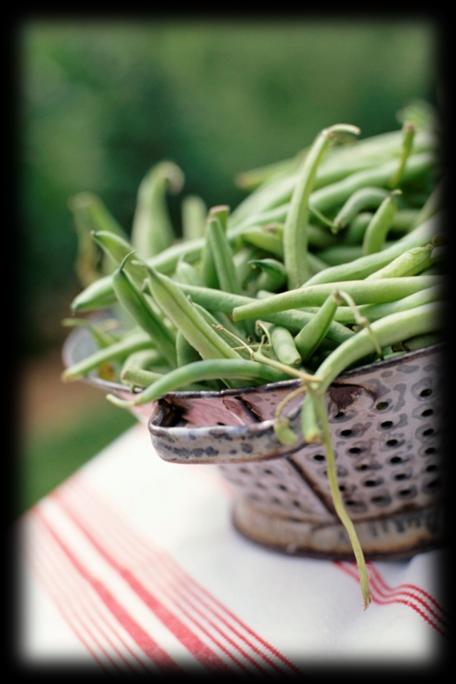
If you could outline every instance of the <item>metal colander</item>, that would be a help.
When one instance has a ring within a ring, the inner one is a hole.
[[[326,396],[335,451],[339,484],[347,511],[355,524],[366,557],[405,557],[443,542],[442,479],[439,436],[440,390],[438,367],[439,347],[433,346],[344,373],[330,387]],[[238,390],[170,393],[153,405],[139,408],[138,417],[144,421],[147,415],[152,444],[161,458],[176,463],[213,463],[235,491],[232,516],[235,527],[250,540],[288,552],[336,558],[352,557],[351,544],[334,510],[328,483],[324,452],[321,446],[302,442],[294,447],[284,446],[276,440],[272,420],[276,405],[297,385],[297,381],[285,381],[260,387]],[[286,405],[291,425],[299,433],[299,412],[302,396]],[[73,344],[66,347],[66,363],[75,362],[82,355],[73,353],[85,332],[80,330],[73,332]],[[131,397],[130,393],[119,385],[89,378],[91,382],[122,397]]]

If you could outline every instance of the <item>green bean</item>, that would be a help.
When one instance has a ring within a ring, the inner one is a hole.
[[[433,216],[441,209],[442,201],[442,183],[440,183],[432,192],[429,196],[424,205],[421,209],[416,218],[414,225],[418,226],[427,221]]]
[[[254,298],[226,293],[208,288],[179,285],[183,292],[187,293],[193,301],[198,303],[207,309],[216,312],[220,311],[230,314],[235,307],[257,301]],[[304,311],[292,310],[276,313],[264,313],[262,317],[265,320],[280,326],[288,328],[292,332],[299,332],[305,324],[311,320],[313,314]],[[327,334],[328,339],[338,344],[355,334],[349,329],[344,326],[334,322],[329,328]]]
[[[364,187],[355,192],[349,197],[336,215],[333,222],[335,232],[342,228],[346,227],[359,213],[365,209],[377,209],[388,194],[383,188],[371,187]]]
[[[398,167],[387,185],[392,188],[396,188],[400,184],[406,163],[412,151],[416,131],[416,127],[413,123],[406,121],[403,126],[402,131],[402,142],[401,153]]]
[[[370,322],[377,320],[391,314],[408,310],[417,306],[438,300],[441,296],[441,288],[437,286],[433,286],[394,301],[381,304],[376,304],[366,305],[359,307],[360,314]],[[354,315],[349,307],[338,307],[335,317],[336,320],[346,325],[350,325],[356,322]]]
[[[238,281],[237,275],[233,260],[233,254],[225,234],[223,230],[221,222],[216,218],[211,218],[208,223],[207,230],[207,239],[215,266],[218,281],[220,285],[220,289],[237,294],[241,294],[241,287]]]
[[[182,230],[184,240],[188,241],[202,237],[204,234],[207,211],[205,203],[199,196],[189,195],[182,200]]]
[[[156,350],[148,349],[131,353],[123,364],[120,374],[120,378],[122,382],[135,386],[145,387],[158,378],[163,374],[150,370],[150,366],[152,366],[161,360],[161,356]]]
[[[69,204],[70,208],[74,213],[76,218],[84,224],[88,232],[97,231],[109,232],[125,239],[128,238],[124,230],[111,214],[99,197],[92,193],[86,192],[82,192],[72,197]]]
[[[227,326],[213,313],[196,303],[192,304],[204,319],[220,336],[230,347],[237,350],[240,357],[245,358],[250,358],[248,351],[242,346],[241,341],[245,342],[245,337],[244,330],[240,331],[236,328],[232,322]]]
[[[125,361],[121,371],[121,379],[124,372],[132,367],[147,370],[161,361],[163,361],[163,358],[159,352],[155,349],[147,349],[132,353]]]
[[[208,237],[209,233],[209,228],[211,221],[209,213],[206,221],[204,243],[202,247],[201,256],[199,267],[200,277],[203,285],[207,287],[216,288],[219,286],[215,262],[214,259],[213,252],[210,246]]]
[[[144,388],[150,385],[154,382],[162,378],[163,374],[141,368],[130,367],[126,370],[122,371],[121,378],[122,382],[134,387]]]
[[[304,363],[315,352],[326,335],[329,327],[333,320],[338,306],[341,303],[336,291],[328,295],[323,304],[313,317],[303,328],[294,339],[297,348]]]
[[[190,344],[180,330],[178,330],[176,338],[176,344],[177,366],[181,367],[201,359],[201,357],[197,351]]]
[[[331,267],[313,276],[306,284],[311,285],[323,283],[364,278],[371,273],[386,265],[393,259],[401,254],[407,249],[425,244],[434,237],[436,225],[436,217],[423,224],[390,246],[375,254],[363,256],[348,263]]]
[[[270,253],[279,258],[282,259],[284,254],[284,249],[281,237],[275,234],[272,225],[266,230],[259,228],[254,228],[246,229],[241,238],[248,243],[253,245],[261,249],[266,252]]]
[[[125,237],[124,231],[112,216],[99,198],[92,193],[85,192],[78,194],[71,198],[69,206],[73,214],[78,237],[78,254],[76,264],[76,272],[81,283],[86,286],[99,277],[98,268],[98,256],[97,251],[90,237],[91,232],[95,230],[101,230]],[[112,271],[112,264],[108,261],[102,265]]]
[[[62,325],[66,327],[81,327],[87,329],[95,342],[99,348],[108,347],[119,339],[117,336],[103,329],[101,324],[96,324],[87,319],[67,318],[62,320]]]
[[[230,210],[228,205],[214,205],[209,211],[208,219],[217,219],[224,233],[227,233],[229,212]]]
[[[305,286],[275,295],[269,298],[251,302],[233,309],[232,317],[235,322],[251,318],[260,318],[271,313],[287,310],[296,307],[321,305],[329,294],[335,289],[342,289],[352,297],[356,304],[362,304],[381,303],[396,300],[423,289],[439,283],[439,276],[415,276],[406,278],[390,278],[382,280],[363,281],[363,280],[346,281]]]
[[[437,303],[433,302],[419,306],[403,312],[391,314],[372,323],[371,328],[381,347],[385,347],[419,335],[427,334],[439,330],[441,323],[439,315],[441,308]],[[321,379],[317,391],[323,393],[327,388],[345,369],[375,350],[374,342],[367,329],[363,329],[338,347],[329,355],[316,371],[316,375]]]
[[[318,425],[317,415],[315,409],[315,397],[312,401],[308,400],[303,402],[300,415],[301,421],[301,431],[304,438],[307,443],[322,443],[322,432]],[[309,394],[311,393],[310,388],[308,390]]]
[[[222,221],[221,226],[224,232],[226,229],[228,214],[228,206],[222,205],[219,207],[215,207],[211,208],[208,214],[205,231],[205,240],[202,252],[200,268],[202,281],[205,286],[215,288],[219,286],[219,283],[213,250],[211,248],[209,240],[210,226],[216,215],[218,215]]]
[[[404,341],[403,344],[406,350],[411,351],[417,349],[419,349],[436,344],[441,342],[441,337],[435,333],[429,333],[416,336]]]
[[[271,325],[270,331],[270,337],[272,348],[277,358],[280,362],[293,367],[297,367],[301,365],[302,360],[292,335],[287,328]]]
[[[133,250],[131,244],[125,239],[115,234],[104,231],[92,232],[93,240],[110,256],[116,265],[120,264]],[[124,263],[124,268],[138,287],[141,287],[143,281],[146,275],[145,267],[139,263],[134,262],[131,259]]]
[[[364,555],[355,527],[345,508],[339,486],[337,476],[337,471],[336,458],[333,445],[327,412],[323,397],[319,394],[313,402],[317,418],[321,426],[322,434],[322,440],[325,445],[325,451],[327,476],[333,504],[338,517],[345,529],[350,541],[355,557],[358,569],[360,585],[362,595],[365,609],[369,605],[371,598],[369,587],[369,578],[367,572]]]
[[[183,334],[192,347],[197,350],[203,359],[226,358],[239,358],[239,356],[213,329],[204,319],[184,294],[181,288],[191,286],[180,286],[172,281],[168,277],[161,274],[149,267],[148,285],[153,298],[165,314]]]
[[[371,212],[362,212],[351,223],[346,230],[343,237],[344,243],[351,245],[355,245],[361,243],[368,225],[373,215]],[[397,211],[391,223],[391,230],[396,231],[407,232],[417,225],[418,211],[413,209],[403,209]]]
[[[65,370],[62,375],[62,379],[65,381],[75,380],[86,375],[97,367],[106,362],[122,358],[136,351],[143,349],[147,349],[151,347],[151,341],[149,336],[143,332],[135,332],[107,347],[98,350]]]
[[[321,258],[321,254],[316,255],[309,252],[308,255],[308,262],[310,270],[312,276],[318,273],[327,269],[329,264]]]
[[[242,222],[234,224],[234,229],[231,222],[228,232],[230,234],[235,231],[241,234],[247,229],[252,228],[256,228],[263,225],[273,224],[285,221],[288,211],[289,205],[288,203],[266,211],[251,214],[244,218]]]
[[[242,288],[247,286],[248,281],[252,280],[253,273],[250,263],[258,254],[258,250],[251,247],[242,247],[233,255],[233,260],[237,275],[237,278]]]
[[[286,375],[264,364],[254,361],[239,359],[219,359],[198,361],[181,368],[175,369],[162,378],[152,384],[130,401],[123,401],[112,395],[107,397],[112,403],[124,407],[130,407],[155,401],[170,392],[178,390],[191,384],[198,383],[205,380],[217,380],[221,378],[232,379],[243,379],[256,382],[275,382],[286,378]]]
[[[340,124],[324,129],[317,137],[308,152],[298,172],[298,178],[292,196],[284,228],[283,244],[284,248],[284,262],[288,277],[289,288],[297,288],[310,278],[310,271],[308,263],[308,241],[307,228],[309,209],[309,200],[319,165],[330,144],[342,134],[350,134],[355,135],[359,134],[359,129],[351,125]],[[312,204],[318,209],[317,203],[313,201]]]
[[[315,226],[309,223],[308,228],[308,244],[312,247],[323,249],[335,245],[338,241],[336,237],[326,230],[319,226]]]
[[[260,289],[265,289],[274,292],[281,288],[286,282],[286,272],[282,263],[274,259],[266,258],[264,259],[254,259],[249,262],[252,268],[256,270],[260,270],[260,274],[257,280],[257,287]]]
[[[128,254],[113,275],[113,285],[118,301],[125,309],[137,324],[149,335],[153,344],[163,356],[172,366],[176,365],[175,343],[174,336],[152,309],[149,305],[144,294],[138,290],[124,269],[124,264],[129,257]]]
[[[346,264],[363,256],[363,248],[359,245],[353,245],[339,244],[317,252],[317,257],[330,266],[336,266]]]
[[[180,259],[176,267],[176,270],[174,275],[174,279],[178,282],[184,283],[192,285],[201,285],[201,281],[199,275],[197,271],[193,266],[182,259]]]
[[[108,276],[94,281],[73,299],[71,306],[72,312],[81,312],[92,311],[106,308],[115,303],[116,299],[112,286],[112,278]]]
[[[321,224],[329,228],[334,233],[334,222],[330,219],[309,202],[309,211],[310,215],[314,216]],[[310,239],[310,234],[309,237]]]
[[[146,259],[161,252],[171,245],[174,239],[174,233],[167,211],[165,195],[167,187],[173,192],[179,192],[183,186],[184,180],[183,173],[177,165],[168,161],[164,161],[153,167],[146,175],[140,185],[137,200],[137,205],[134,217],[131,238],[132,245],[141,257]]]
[[[393,190],[383,201],[372,218],[366,230],[363,241],[363,253],[366,255],[380,251],[383,247],[387,234],[391,227],[392,221],[397,210],[397,205],[396,198],[400,190]]]
[[[366,281],[377,279],[417,275],[431,266],[433,262],[431,256],[434,246],[432,242],[430,244],[412,248],[397,257],[384,267],[367,276]]]

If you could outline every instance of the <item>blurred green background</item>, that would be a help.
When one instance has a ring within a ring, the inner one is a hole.
[[[234,207],[244,194],[232,182],[237,172],[290,156],[311,142],[320,128],[340,121],[360,125],[363,137],[399,127],[395,113],[414,99],[435,103],[434,27],[430,22],[372,20],[317,21],[301,18],[291,21],[175,21],[111,22],[105,21],[25,22],[20,32],[21,227],[22,334],[24,427],[20,511],[29,506],[133,422],[133,418],[108,404],[95,389],[60,385],[60,347],[67,331],[61,327],[61,319],[70,313],[69,303],[79,288],[74,272],[76,237],[67,201],[75,193],[85,190],[97,192],[128,232],[134,211],[138,183],[151,165],[165,158],[178,162],[187,177],[184,192],[200,194],[208,205],[223,203]],[[180,229],[180,198],[169,201],[177,233]]]

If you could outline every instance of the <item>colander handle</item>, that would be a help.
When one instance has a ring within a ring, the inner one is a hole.
[[[160,457],[165,460],[180,463],[210,463],[221,464],[254,462],[279,458],[295,452],[305,447],[314,448],[301,438],[293,445],[282,445],[275,435],[272,418],[261,420],[261,415],[255,414],[257,420],[252,420],[252,407],[246,410],[244,397],[239,404],[239,397],[233,397],[228,400],[224,398],[221,404],[207,404],[207,399],[195,410],[192,403],[187,405],[163,399],[158,401],[148,423],[152,443]],[[341,407],[356,406],[361,412],[373,403],[376,394],[369,387],[350,383],[338,383],[331,386],[328,396],[333,412],[337,413]],[[290,427],[297,435],[301,435],[300,422],[300,406],[296,406],[288,416]],[[205,420],[210,421],[209,425],[201,425]],[[291,391],[289,385],[284,392]],[[269,416],[272,411],[269,405]]]
[[[246,422],[245,424],[225,425],[214,424],[207,426],[176,425],[172,413],[176,409],[160,399],[148,423],[148,427],[153,446],[160,457],[164,460],[176,463],[226,464],[255,462],[282,457],[301,448],[306,443],[300,443],[293,446],[286,446],[278,442],[273,427],[273,421],[270,419],[258,422]],[[299,422],[299,411],[295,420]],[[293,417],[289,421],[293,428]]]

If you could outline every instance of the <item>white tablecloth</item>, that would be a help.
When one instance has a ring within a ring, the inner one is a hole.
[[[29,665],[70,662],[91,662],[95,668],[132,670],[155,669],[189,669],[293,673],[312,664],[377,661],[433,664],[445,637],[446,616],[436,577],[441,552],[422,553],[409,561],[369,563],[373,603],[363,612],[355,564],[287,556],[263,548],[241,537],[232,527],[230,519],[231,493],[215,466],[167,464],[154,453],[145,426],[137,424],[31,510],[20,521],[23,555],[20,657]]]

